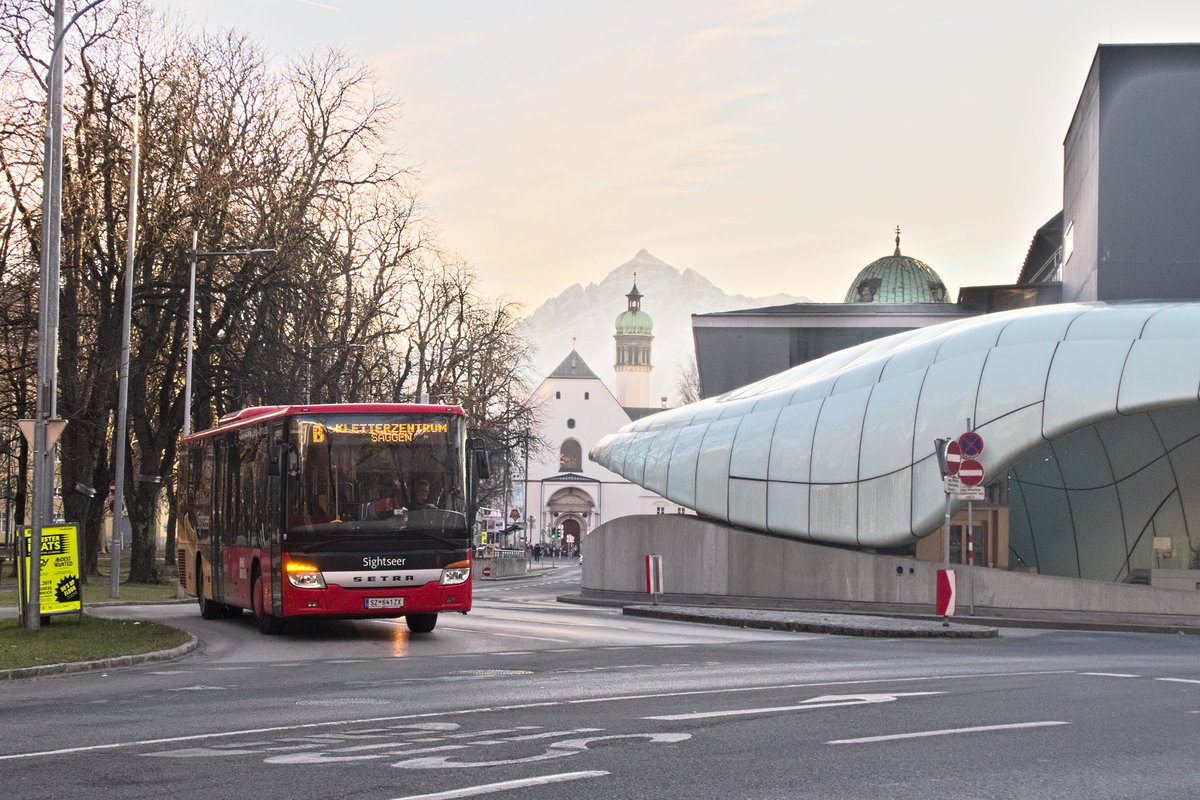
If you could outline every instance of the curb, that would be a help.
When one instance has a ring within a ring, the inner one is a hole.
[[[171,660],[192,652],[199,645],[196,637],[192,636],[188,642],[171,649],[131,655],[120,656],[92,661],[41,665],[0,671],[0,681],[7,681],[46,676],[78,673]]]
[[[763,611],[700,611],[683,607],[638,605],[622,607],[622,613],[629,616],[656,618],[758,629],[884,638],[942,638],[965,639],[995,638],[1000,634],[997,628],[977,626],[945,625],[938,623],[852,615],[830,614],[803,614]]]

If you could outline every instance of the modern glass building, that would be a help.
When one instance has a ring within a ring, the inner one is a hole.
[[[1200,529],[1200,302],[1095,303],[1040,306],[959,320],[897,334],[834,353],[714,398],[641,419],[598,442],[590,456],[615,473],[709,517],[769,534],[860,548],[909,550],[943,524],[945,496],[934,441],[975,429],[986,441],[980,460],[993,493],[1007,502],[1007,564],[1048,574],[1127,581],[1149,567],[1197,568]]]

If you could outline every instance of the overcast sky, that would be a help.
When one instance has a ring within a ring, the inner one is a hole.
[[[1189,0],[475,0],[154,0],[180,10],[193,25],[242,29],[282,56],[328,44],[356,54],[376,69],[380,87],[404,103],[390,144],[422,169],[421,194],[446,246],[479,269],[484,291],[522,301],[529,311],[573,282],[594,283],[642,247],[679,268],[694,268],[727,292],[760,295],[782,292],[839,302],[859,269],[893,250],[894,226],[902,226],[902,251],[937,269],[953,293],[962,285],[1012,282],[1035,230],[1061,208],[1062,141],[1098,43],[1200,41],[1200,2]]]

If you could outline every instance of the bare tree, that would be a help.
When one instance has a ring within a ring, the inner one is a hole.
[[[695,402],[701,399],[701,386],[697,360],[693,353],[681,373],[675,388],[680,399],[680,404],[684,405]]]
[[[383,135],[398,106],[376,92],[371,72],[344,54],[327,50],[305,55],[277,73],[259,46],[234,31],[194,36],[169,26],[138,0],[98,6],[68,48],[64,189],[61,411],[71,421],[61,446],[62,483],[100,486],[111,478],[112,453],[127,437],[113,430],[120,303],[124,281],[134,282],[127,507],[134,527],[130,580],[158,580],[155,523],[163,497],[172,495],[178,435],[189,412],[198,429],[241,407],[269,402],[410,399],[425,393],[466,406],[480,432],[503,449],[531,425],[520,380],[529,356],[515,331],[516,307],[479,297],[471,268],[447,260],[434,246],[415,191],[414,177],[384,146]],[[47,9],[32,0],[0,0],[0,132],[0,307],[0,377],[12,397],[0,400],[0,424],[25,415],[32,396],[31,342],[37,327],[30,287],[36,285]],[[183,408],[190,232],[198,230],[204,250],[274,247],[276,257],[202,259],[198,265],[192,410]],[[131,275],[123,264],[127,184],[135,95],[143,111],[138,243]],[[89,565],[95,569],[102,505],[70,493],[63,501],[68,518],[84,521]],[[22,475],[27,467],[23,443],[0,438],[0,455]]]

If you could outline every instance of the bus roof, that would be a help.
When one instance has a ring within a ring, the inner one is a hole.
[[[345,403],[339,404],[281,405],[251,407],[223,416],[214,427],[183,437],[180,441],[189,441],[257,422],[261,422],[276,418],[308,414],[335,414],[339,413],[354,414],[393,414],[402,413],[431,414],[435,413],[465,415],[463,408],[457,405],[444,405],[397,403]]]

